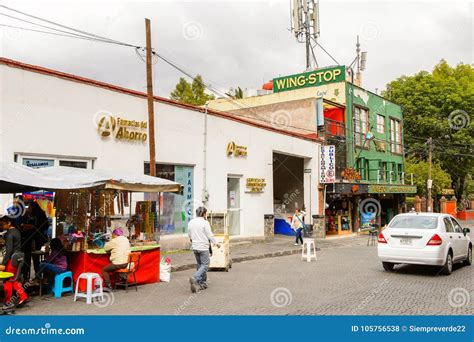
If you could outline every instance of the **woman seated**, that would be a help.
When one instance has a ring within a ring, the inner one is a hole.
[[[43,279],[45,274],[47,274],[49,278],[49,283],[51,287],[52,281],[55,275],[65,272],[67,269],[67,259],[63,252],[63,245],[60,239],[54,237],[46,248],[46,253],[44,261],[39,264],[37,279]]]

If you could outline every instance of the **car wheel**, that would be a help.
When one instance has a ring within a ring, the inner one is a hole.
[[[445,275],[450,275],[452,272],[453,265],[453,261],[452,257],[451,252],[448,252],[448,255],[447,255],[445,264],[441,270],[441,273]]]
[[[469,246],[468,248],[468,252],[466,260],[464,261],[464,265],[469,266],[472,264],[472,246]]]
[[[395,264],[394,263],[386,262],[382,262],[382,263],[384,270],[388,271],[392,271],[393,269]]]

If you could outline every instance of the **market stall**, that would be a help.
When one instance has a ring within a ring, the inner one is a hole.
[[[53,210],[54,215],[52,235],[61,239],[67,251],[69,268],[72,272],[74,281],[83,272],[101,273],[101,269],[110,261],[103,247],[105,242],[110,235],[110,231],[119,226],[124,229],[134,251],[142,252],[139,269],[136,275],[138,283],[150,283],[159,281],[160,252],[159,237],[159,209],[156,201],[136,201],[134,214],[132,210],[132,192],[141,192],[157,193],[166,192],[182,192],[182,184],[155,177],[118,171],[90,170],[62,167],[53,167],[35,170],[13,163],[0,163],[0,193],[16,193],[31,190],[43,189],[54,191]]]

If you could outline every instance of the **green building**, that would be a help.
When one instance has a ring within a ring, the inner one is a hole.
[[[209,102],[209,108],[235,114],[257,122],[268,121],[275,127],[315,139],[320,139],[321,144],[335,147],[335,166],[331,173],[330,181],[326,183],[327,177],[320,175],[320,183],[317,193],[319,213],[313,216],[314,221],[325,219],[324,228],[317,232],[317,236],[348,234],[361,231],[371,223],[386,224],[396,214],[404,210],[405,195],[416,192],[416,187],[411,185],[405,174],[403,135],[403,115],[402,108],[378,95],[353,84],[350,70],[344,66],[331,66],[293,75],[278,77],[265,84],[258,94],[250,94],[237,101],[218,99]],[[302,166],[300,170],[292,170],[293,175],[298,175],[304,171]]]

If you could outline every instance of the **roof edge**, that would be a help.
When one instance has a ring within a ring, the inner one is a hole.
[[[148,97],[146,93],[115,85],[108,83],[87,78],[35,65],[25,63],[4,57],[0,57],[0,63],[9,67],[20,69],[41,74],[55,77],[71,81],[89,85],[133,96],[145,98]],[[207,113],[214,116],[238,122],[244,124],[281,134],[315,142],[323,142],[323,139],[317,137],[313,137],[312,134],[307,135],[279,129],[262,124],[256,123],[252,121],[237,117],[228,113],[215,110],[208,109]],[[192,105],[186,104],[159,96],[154,96],[154,100],[158,102],[203,113],[205,113],[205,108]]]

